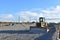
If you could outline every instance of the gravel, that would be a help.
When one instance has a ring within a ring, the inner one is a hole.
[[[38,37],[43,35],[40,34],[16,34],[18,33],[12,34],[0,33],[0,40],[33,40]]]

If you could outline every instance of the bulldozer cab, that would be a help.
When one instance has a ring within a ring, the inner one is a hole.
[[[46,28],[47,27],[47,23],[45,22],[45,18],[43,17],[41,17],[40,16],[39,21],[40,22],[36,23],[36,26],[42,28]]]
[[[44,17],[40,17],[39,19],[39,23],[46,21],[45,20],[45,18]]]

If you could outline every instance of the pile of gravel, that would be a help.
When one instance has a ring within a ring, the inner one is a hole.
[[[43,35],[41,34],[16,34],[18,33],[12,34],[0,33],[0,40],[33,40],[38,37],[41,36]]]

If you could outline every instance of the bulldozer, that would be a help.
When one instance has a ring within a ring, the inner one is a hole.
[[[30,27],[30,30],[33,30],[31,29],[35,30],[39,29],[46,30],[48,32],[49,32],[48,25],[48,24],[49,23],[45,22],[45,18],[43,17],[39,17],[39,22],[36,22],[36,26],[35,27],[33,26]]]
[[[47,21],[46,23],[45,21],[45,17],[39,17],[39,22],[36,23],[36,27],[39,28],[46,29],[47,32],[49,32],[48,25]]]
[[[43,28],[47,28],[47,23],[45,22],[45,18],[43,17],[39,17],[39,22],[36,23],[36,27]]]

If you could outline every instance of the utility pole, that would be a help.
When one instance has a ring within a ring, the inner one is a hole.
[[[20,16],[18,16],[18,22],[20,22]]]

